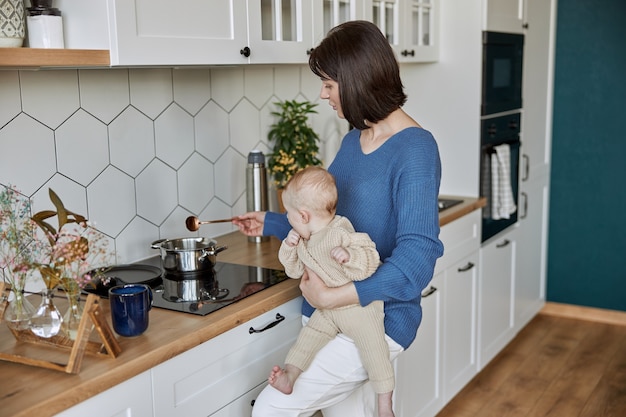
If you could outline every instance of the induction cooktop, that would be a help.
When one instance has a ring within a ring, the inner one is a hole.
[[[152,286],[154,307],[203,316],[239,301],[248,296],[268,288],[288,278],[283,271],[257,267],[217,262],[212,272],[200,276],[195,275],[190,279],[184,276],[169,276],[163,273],[160,284]]]

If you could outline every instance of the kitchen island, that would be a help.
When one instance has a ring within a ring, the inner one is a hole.
[[[150,324],[148,330],[140,336],[133,338],[118,337],[122,352],[116,359],[85,355],[79,374],[75,375],[8,362],[0,362],[0,416],[52,416],[150,369],[293,299],[300,295],[297,280],[287,280],[205,316],[199,316],[155,308],[150,311]],[[277,269],[282,269],[277,257],[280,242],[274,238],[261,244],[250,243],[238,231],[217,238],[218,243],[228,245],[229,249],[219,254],[219,261]],[[485,205],[484,199],[464,198],[464,202],[440,213],[440,222],[443,226]],[[0,350],[9,351],[16,342],[3,324],[0,328]],[[109,322],[108,300],[102,300],[101,305]]]

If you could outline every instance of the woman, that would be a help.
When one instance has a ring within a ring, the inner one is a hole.
[[[440,161],[435,139],[400,108],[406,101],[396,59],[386,39],[373,23],[362,21],[351,21],[335,27],[312,53],[309,62],[310,68],[322,81],[321,98],[328,101],[340,118],[344,118],[355,128],[346,134],[337,155],[328,170],[335,177],[338,189],[337,214],[348,218],[358,232],[368,233],[376,245],[383,263],[369,279],[330,289],[310,270],[302,277],[300,288],[305,299],[302,312],[306,319],[315,308],[336,308],[356,303],[365,306],[376,300],[383,300],[385,308],[385,330],[392,360],[413,342],[421,320],[421,292],[432,278],[436,259],[442,255],[443,247],[438,238],[439,230],[437,199],[440,181]],[[253,416],[309,416],[321,408],[325,417],[363,416],[368,417],[375,415],[374,394],[369,385],[356,348],[350,339],[340,334],[319,352],[309,369],[301,375],[289,396],[268,386],[258,397],[253,409]],[[281,239],[287,237],[290,227],[285,214],[253,212],[238,217],[233,223],[247,236],[274,235]]]

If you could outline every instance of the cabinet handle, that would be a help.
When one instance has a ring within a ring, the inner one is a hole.
[[[277,313],[276,316],[276,320],[270,323],[266,326],[259,330],[253,328],[255,327],[250,327],[249,332],[249,334],[258,333],[264,332],[265,331],[274,327],[285,319],[286,318],[279,313]]]
[[[528,195],[526,192],[522,192],[520,193],[524,200],[524,210],[523,214],[520,214],[520,218],[524,220],[527,216],[528,212]]]
[[[403,50],[401,53],[402,56],[406,57],[410,55],[410,56],[414,57],[415,55],[415,51],[413,50],[409,51],[407,50]]]
[[[314,50],[314,48],[311,48],[307,50],[306,53],[307,55],[311,55]]]
[[[431,285],[426,293],[422,293],[422,298],[425,298],[431,295],[437,291],[437,288]]]
[[[496,244],[496,248],[502,248],[508,246],[510,243],[511,242],[507,239],[505,239],[502,243]]]
[[[250,56],[251,52],[250,48],[247,46],[240,50],[240,54],[247,58],[248,57]]]
[[[466,266],[458,268],[457,271],[460,272],[465,272],[471,269],[475,266],[475,264],[471,262],[468,262]]]
[[[522,179],[523,182],[527,181],[529,178],[529,167],[530,163],[529,160],[529,156],[525,154],[523,154],[522,157],[524,159],[525,163],[524,171],[524,175]]]

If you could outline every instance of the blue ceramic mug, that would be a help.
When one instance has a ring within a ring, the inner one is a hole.
[[[121,336],[129,337],[141,335],[148,328],[149,320],[149,313],[152,303],[152,292],[149,286],[142,284],[128,284],[113,287],[108,290],[110,305],[112,322],[115,332]]]

